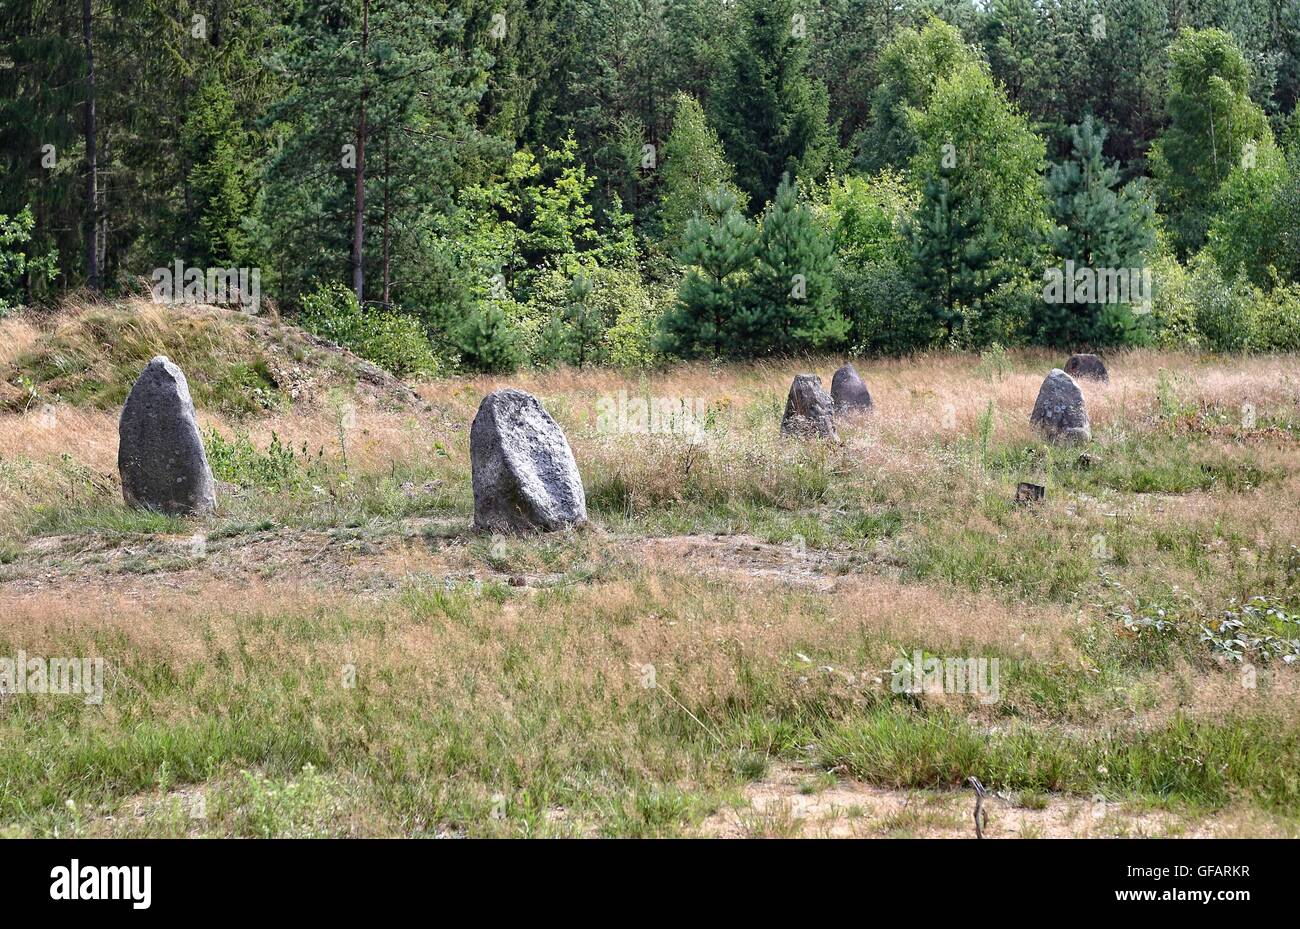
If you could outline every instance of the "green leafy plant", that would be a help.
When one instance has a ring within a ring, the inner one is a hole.
[[[58,252],[53,251],[41,256],[28,255],[25,248],[30,241],[34,225],[34,220],[30,207],[25,207],[12,217],[0,213],[0,317],[4,316],[15,306],[20,294],[20,286],[25,276],[29,276],[35,281],[52,281],[57,274]]]
[[[323,450],[311,457],[305,442],[297,452],[273,431],[270,443],[265,451],[260,451],[246,434],[238,434],[228,440],[213,427],[204,436],[209,463],[216,478],[247,487],[261,487],[274,490],[298,488],[305,483],[310,473],[320,466]]]
[[[353,350],[359,355],[396,375],[431,375],[437,373],[438,363],[419,320],[389,310],[361,307],[354,293],[340,284],[322,284],[315,291],[303,296],[300,322],[307,330]]]
[[[1231,604],[1218,619],[1201,624],[1201,641],[1207,643],[1215,654],[1236,662],[1254,659],[1265,662],[1277,659],[1290,665],[1300,659],[1300,615],[1289,613],[1278,603],[1265,596],[1258,596],[1241,605]]]

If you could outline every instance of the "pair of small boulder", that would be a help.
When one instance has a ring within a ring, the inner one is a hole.
[[[1091,354],[1076,354],[1070,358],[1064,369],[1052,369],[1040,389],[1029,421],[1054,442],[1066,444],[1091,440],[1091,429],[1083,394],[1075,378],[1108,382],[1108,373],[1100,358]]]
[[[834,419],[836,412],[843,414],[869,411],[873,406],[873,401],[865,384],[852,364],[844,364],[832,377],[831,392],[829,396],[822,387],[820,377],[814,374],[800,374],[795,377],[790,388],[781,426],[781,434],[802,437],[819,437],[825,439],[838,440]]]

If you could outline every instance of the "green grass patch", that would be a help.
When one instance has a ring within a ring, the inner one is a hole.
[[[1293,720],[1236,714],[1224,719],[1194,720],[1178,717],[1150,731],[1121,731],[1078,736],[1024,726],[988,736],[963,718],[944,713],[924,714],[890,706],[829,726],[818,744],[818,763],[828,768],[843,765],[852,776],[886,786],[902,788],[959,787],[973,774],[989,788],[1095,794],[1107,797],[1138,796],[1218,809],[1243,794],[1260,805],[1294,813],[1300,805],[1300,779],[1295,772],[1300,759],[1300,729]]]

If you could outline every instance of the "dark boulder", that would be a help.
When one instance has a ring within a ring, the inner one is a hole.
[[[1085,378],[1102,382],[1108,382],[1108,372],[1102,360],[1094,354],[1073,354],[1064,367],[1064,372],[1077,379]]]
[[[841,414],[849,412],[870,410],[874,405],[867,387],[852,364],[846,363],[835,372],[832,379],[831,393],[835,412]]]
[[[184,373],[164,355],[152,359],[134,383],[120,416],[118,464],[126,504],[172,515],[206,515],[214,511],[216,503],[215,486]]]

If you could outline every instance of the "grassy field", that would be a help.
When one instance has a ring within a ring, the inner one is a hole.
[[[838,357],[642,372],[568,370],[414,384],[418,401],[299,341],[290,326],[246,330],[238,317],[215,313],[174,320],[157,310],[128,307],[62,323],[0,320],[0,374],[8,383],[0,426],[0,656],[102,656],[106,667],[104,702],[35,694],[0,697],[0,830],[6,835],[368,836],[971,835],[972,775],[989,788],[989,835],[1300,835],[1300,607],[1300,369],[1297,356],[1207,358],[1140,352],[1111,357],[1109,385],[1084,383],[1095,439],[1086,448],[1054,449],[1034,436],[1027,419],[1043,375],[1066,359],[1038,352],[858,362],[878,409],[839,424],[842,445],[782,440],[777,433],[787,385],[802,370],[830,377]],[[468,427],[483,394],[506,383],[535,393],[566,430],[584,479],[592,524],[583,531],[522,539],[472,533]],[[187,367],[222,493],[216,517],[188,522],[125,510],[116,477],[116,407],[141,359],[166,349]],[[919,651],[927,658],[998,659],[997,700],[947,691],[896,692],[892,670]],[[703,437],[602,430],[598,410],[625,397],[684,400],[705,411]],[[1019,480],[1047,486],[1044,504],[1014,504]]]

